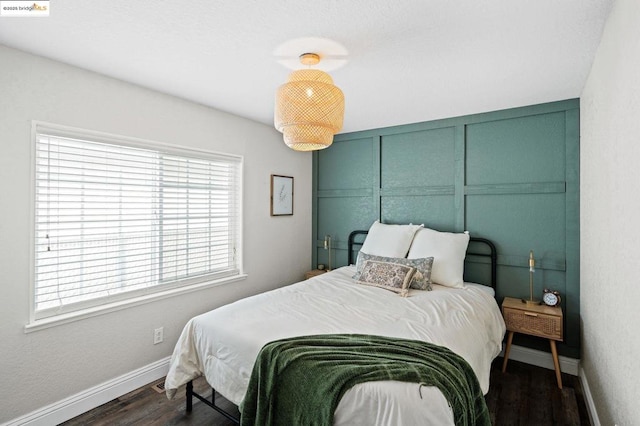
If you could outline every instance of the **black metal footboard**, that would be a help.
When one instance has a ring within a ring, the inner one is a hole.
[[[191,413],[193,406],[193,397],[195,397],[207,405],[221,414],[226,418],[230,420],[236,424],[239,424],[239,420],[240,419],[229,413],[217,405],[215,401],[215,390],[213,387],[212,390],[211,401],[200,395],[193,390],[193,385],[192,381],[189,381],[186,386],[186,409],[187,413]]]

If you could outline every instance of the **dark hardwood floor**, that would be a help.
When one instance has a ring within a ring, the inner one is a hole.
[[[582,388],[578,377],[562,373],[563,389],[558,389],[554,371],[510,360],[505,373],[501,372],[503,358],[497,358],[492,365],[489,392],[485,397],[491,416],[493,424],[497,426],[508,425],[538,426],[547,425],[581,425],[590,426],[590,422]]]
[[[506,373],[501,373],[502,358],[497,358],[492,366],[490,390],[486,397],[493,424],[497,426],[526,425],[536,426],[555,425],[590,425],[582,389],[578,378],[567,374],[562,374],[563,390],[557,388],[554,371],[536,367],[510,360]],[[195,398],[191,415],[185,413],[185,399],[183,390],[170,402],[163,393],[158,393],[150,387],[153,383],[114,400],[64,423],[63,426],[96,425],[117,425],[121,426],[136,425],[162,426],[167,425],[205,425],[226,426],[234,424]],[[203,378],[193,382],[196,391],[210,398],[211,392]],[[236,410],[235,406],[220,397],[217,403],[228,410]]]

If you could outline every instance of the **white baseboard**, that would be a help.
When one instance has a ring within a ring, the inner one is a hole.
[[[509,359],[518,361],[552,370],[555,370],[551,353],[524,347],[512,344],[510,352]],[[579,360],[562,356],[559,356],[559,363],[561,372],[577,376],[579,375]],[[504,357],[504,349],[500,355]]]
[[[99,406],[125,394],[161,378],[167,374],[169,368],[170,356],[143,367],[61,400],[3,424],[2,426],[16,426],[20,425],[39,426],[48,426],[61,423]]]
[[[579,375],[584,395],[585,402],[592,426],[601,426],[595,405],[588,383],[587,378],[582,368],[580,368]]]

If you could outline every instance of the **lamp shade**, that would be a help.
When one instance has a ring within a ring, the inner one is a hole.
[[[276,129],[283,133],[285,143],[292,149],[300,151],[309,151],[323,149],[331,145],[333,141],[333,136],[342,129],[344,113],[344,96],[342,91],[334,85],[331,77],[325,72],[313,69],[302,69],[291,73],[287,82],[278,88],[276,95],[274,121]]]

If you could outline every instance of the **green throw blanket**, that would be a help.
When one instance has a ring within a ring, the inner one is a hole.
[[[268,426],[273,425],[331,425],[336,407],[345,392],[354,385],[362,382],[390,380],[418,383],[439,388],[452,408],[456,425],[491,425],[488,410],[478,381],[472,369],[464,359],[446,348],[425,342],[366,335],[318,335],[284,339],[266,344],[261,350],[255,363],[245,397],[240,407],[242,425]]]

